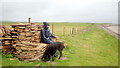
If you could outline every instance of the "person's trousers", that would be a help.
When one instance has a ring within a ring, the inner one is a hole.
[[[42,42],[45,43],[50,44],[56,42],[50,38],[46,40],[44,38]]]

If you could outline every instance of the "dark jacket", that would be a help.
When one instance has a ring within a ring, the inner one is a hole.
[[[42,23],[44,24],[43,29],[41,31],[41,38],[44,43],[44,41],[48,41],[48,42],[52,40],[51,38],[56,38],[54,35],[53,36],[47,26],[48,26],[50,25],[46,22]]]

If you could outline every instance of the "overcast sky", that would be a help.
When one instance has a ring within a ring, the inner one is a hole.
[[[112,23],[117,24],[118,22],[118,1],[120,1],[120,0],[1,0],[0,3],[1,3],[0,8],[2,8],[2,13],[0,10],[0,14],[3,14],[1,15],[0,16],[0,21],[29,21],[27,20],[30,16],[32,18],[31,22],[41,22],[45,21],[50,22],[84,22],[101,23]]]

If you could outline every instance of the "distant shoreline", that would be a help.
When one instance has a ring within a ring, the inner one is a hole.
[[[92,23],[94,22],[52,22],[46,21],[49,23]],[[15,23],[19,22],[24,23],[28,23],[25,21],[0,21],[0,23],[7,23],[11,22]],[[120,25],[119,23],[117,24],[111,23],[93,23],[95,24],[109,24],[116,25]],[[31,22],[34,23],[43,23],[41,21],[39,22]]]

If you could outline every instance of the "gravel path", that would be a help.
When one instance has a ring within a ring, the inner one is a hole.
[[[112,35],[116,37],[116,38],[120,40],[120,31],[119,33],[118,28],[119,30],[118,25],[113,25],[109,24],[111,25],[97,25],[97,27],[104,30],[108,32]]]
[[[114,32],[118,34],[120,34],[118,31],[118,26],[111,26],[107,27],[107,28]],[[120,29],[119,28],[119,30],[120,30]]]

